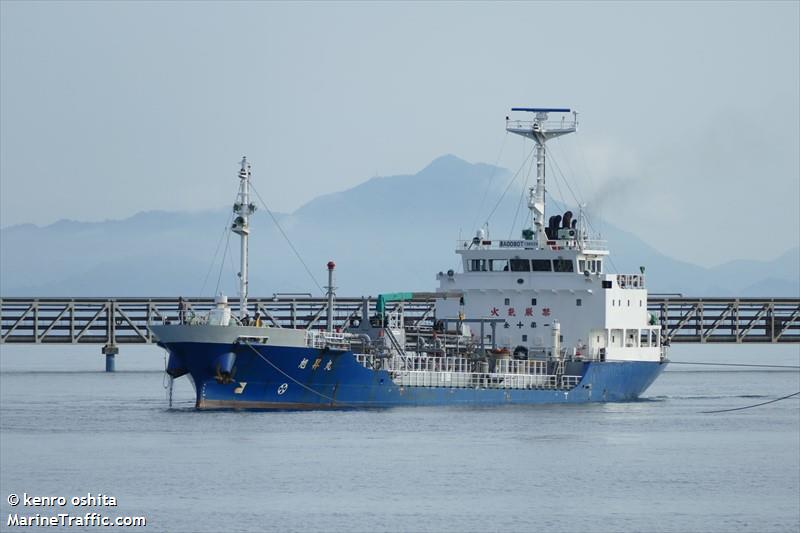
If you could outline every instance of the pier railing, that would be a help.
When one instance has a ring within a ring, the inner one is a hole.
[[[665,297],[649,296],[648,301],[648,309],[655,317],[662,330],[662,338],[669,343],[800,343],[800,298],[795,297],[777,298],[709,298]]]
[[[2,297],[0,301],[0,343],[100,344],[109,345],[147,343],[153,342],[148,326],[167,322],[188,321],[209,311],[214,305],[212,298],[47,298]],[[662,339],[670,343],[800,343],[800,298],[697,298],[651,295],[648,299],[648,310],[661,327]],[[276,327],[313,330],[326,329],[327,300],[323,298],[271,298],[252,299],[249,308],[250,317],[259,313],[264,324]],[[406,329],[411,332],[432,331],[434,299],[417,299],[389,304],[386,311],[402,308]],[[343,329],[354,320],[361,320],[365,307],[367,316],[375,316],[375,298],[338,298],[335,302],[332,329]],[[232,301],[233,314],[238,314],[237,303]]]
[[[166,323],[192,322],[210,311],[214,306],[213,298],[1,298],[0,303],[0,343],[104,344],[108,345],[149,343],[154,342],[148,326]],[[260,315],[263,324],[275,327],[312,330],[327,329],[327,298],[251,298],[248,307],[249,316]],[[343,329],[356,320],[360,320],[366,307],[368,317],[375,314],[375,300],[368,298],[340,298],[335,300],[332,326],[334,330]],[[434,301],[421,299],[388,304],[387,311],[402,307],[406,326],[413,328],[433,314]],[[238,302],[230,302],[234,316],[239,314]]]

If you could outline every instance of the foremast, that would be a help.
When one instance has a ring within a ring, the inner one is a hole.
[[[531,223],[530,228],[523,230],[523,238],[527,240],[533,240],[536,248],[543,248],[548,240],[545,231],[545,167],[546,151],[545,144],[550,139],[577,131],[577,112],[567,108],[529,108],[515,107],[512,111],[535,113],[533,121],[513,120],[506,116],[506,131],[526,137],[535,141],[535,158],[537,170],[537,178],[535,186],[530,187],[528,205],[531,215]],[[547,121],[550,113],[561,113],[561,119],[556,121]],[[570,112],[572,116],[568,118]]]
[[[256,208],[255,204],[251,202],[250,193],[251,167],[244,155],[240,163],[241,167],[238,176],[240,180],[240,186],[236,201],[233,206],[235,217],[231,230],[240,236],[240,262],[239,283],[240,305],[240,319],[243,323],[248,315],[247,305],[248,289],[248,239],[250,231],[249,222],[249,216],[255,212]]]

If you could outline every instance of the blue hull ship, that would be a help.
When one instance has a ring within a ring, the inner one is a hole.
[[[546,382],[526,388],[515,387],[510,379],[490,373],[477,373],[457,386],[437,384],[412,386],[395,384],[392,371],[366,368],[353,352],[328,349],[238,344],[232,352],[229,344],[194,342],[165,343],[181,370],[191,374],[197,392],[196,407],[200,409],[335,409],[406,406],[443,405],[489,405],[628,401],[637,399],[664,370],[666,363],[641,361],[611,362],[582,362],[573,371],[578,379],[567,387],[551,386]],[[220,378],[220,361],[231,359],[232,354],[237,370],[233,379]]]
[[[329,262],[327,329],[296,329],[262,326],[258,314],[251,316],[247,300],[249,219],[257,207],[250,201],[250,167],[243,158],[232,231],[242,237],[238,317],[221,294],[213,311],[203,316],[181,317],[179,323],[150,326],[159,344],[169,352],[168,373],[172,378],[189,375],[195,387],[197,409],[329,409],[432,405],[489,405],[628,401],[638,399],[668,365],[660,328],[648,313],[644,269],[637,274],[606,273],[608,250],[604,242],[589,237],[582,209],[576,217],[569,211],[545,219],[545,144],[549,139],[577,131],[577,113],[558,108],[513,108],[520,113],[532,113],[533,120],[507,120],[507,131],[533,140],[538,180],[528,193],[529,223],[518,240],[493,240],[484,226],[472,239],[459,242],[456,251],[461,257],[462,271],[439,272],[437,292],[424,294],[436,304],[425,326],[419,321],[406,328],[402,302],[419,294],[399,293],[379,296],[373,315],[365,304],[360,319],[350,319],[340,332],[333,329],[333,262]]]

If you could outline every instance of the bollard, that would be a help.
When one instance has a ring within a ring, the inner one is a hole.
[[[115,355],[119,353],[119,349],[116,345],[110,344],[112,345],[105,345],[102,350],[102,353],[106,356],[105,367],[106,372],[115,372]]]

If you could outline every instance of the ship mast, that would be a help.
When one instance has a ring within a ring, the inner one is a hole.
[[[244,322],[248,314],[247,307],[248,285],[248,239],[250,230],[249,225],[249,216],[256,210],[256,206],[250,200],[250,186],[251,172],[250,165],[243,155],[239,172],[240,186],[236,201],[233,206],[233,210],[236,216],[231,228],[232,231],[240,236],[240,263],[239,282],[240,304],[240,320]]]
[[[537,178],[535,186],[530,187],[528,205],[531,215],[531,225],[529,229],[523,231],[523,238],[534,241],[536,248],[542,248],[548,240],[544,231],[545,205],[545,160],[546,154],[545,143],[550,139],[577,131],[577,112],[566,108],[511,108],[516,111],[535,113],[532,121],[511,120],[506,116],[506,131],[532,139],[536,142],[535,151],[535,158],[537,170]],[[548,121],[548,113],[559,113],[563,116],[560,121]],[[572,114],[571,119],[566,118],[568,113]]]

